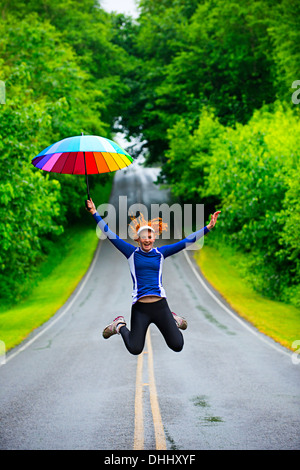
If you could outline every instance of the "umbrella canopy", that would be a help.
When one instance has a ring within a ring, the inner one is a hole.
[[[128,166],[133,162],[132,157],[116,143],[111,140],[97,136],[74,136],[62,140],[49,146],[32,159],[32,164],[36,167],[45,171],[66,174],[93,174],[109,172],[118,170]]]
[[[53,144],[45,149],[32,159],[32,164],[36,167],[45,171],[66,174],[74,174],[78,175],[85,174],[87,181],[88,197],[90,200],[87,174],[103,173],[115,171],[129,166],[134,161],[128,153],[112,140],[97,136],[88,136],[82,135],[66,138]]]

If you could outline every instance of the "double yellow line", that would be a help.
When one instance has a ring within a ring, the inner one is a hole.
[[[153,355],[150,332],[148,328],[146,339],[147,351],[145,351],[138,356],[136,376],[135,412],[134,450],[144,450],[144,430],[143,407],[143,395],[144,387],[149,386],[151,408],[153,420],[156,445],[156,450],[167,450],[166,441],[159,406],[155,382],[153,360]],[[143,383],[143,360],[146,353],[148,357],[148,383]]]

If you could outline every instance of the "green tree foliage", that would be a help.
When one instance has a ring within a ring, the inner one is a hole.
[[[222,212],[219,225],[223,243],[229,242],[240,250],[249,253],[249,263],[247,267],[247,275],[258,291],[273,298],[279,298],[295,303],[299,302],[299,242],[300,238],[299,205],[300,188],[299,181],[299,150],[297,146],[300,124],[293,111],[277,104],[270,109],[264,108],[256,112],[246,125],[238,124],[233,128],[222,126],[211,112],[203,111],[200,118],[198,128],[191,133],[184,121],[179,121],[169,133],[170,145],[165,171],[172,184],[173,192],[184,200],[188,199],[214,202]]]
[[[34,275],[36,267],[47,251],[48,240],[57,238],[63,231],[63,227],[79,215],[86,193],[84,177],[48,174],[35,169],[31,164],[31,159],[47,146],[63,138],[83,133],[110,136],[112,124],[117,116],[115,102],[116,95],[121,94],[123,85],[118,74],[122,67],[120,48],[110,40],[111,24],[109,15],[99,8],[95,2],[88,1],[46,2],[12,0],[0,3],[1,20],[0,25],[0,78],[6,84],[6,103],[0,106],[0,179],[0,268],[1,297],[5,299],[16,299],[25,294],[22,284]],[[106,177],[98,176],[97,182],[105,181]]]
[[[162,82],[165,66],[172,56],[176,47],[176,36],[179,22],[181,22],[181,6],[179,12],[173,8],[173,1],[157,2],[141,1],[140,6],[141,14],[137,23],[127,18],[125,22],[123,17],[122,31],[126,23],[126,29],[135,32],[130,37],[122,36],[123,46],[126,50],[130,63],[123,81],[128,87],[128,91],[124,93],[119,103],[121,120],[124,130],[131,136],[141,136],[147,140],[147,146],[149,150],[149,161],[158,161],[167,147],[166,130],[175,123],[174,109],[171,102],[161,108],[157,102],[157,89]],[[185,8],[187,15],[189,10],[188,6],[194,4],[195,9],[196,1],[188,1]],[[118,33],[114,40],[119,44],[121,34]]]
[[[248,253],[249,262],[245,271],[257,290],[271,297],[283,299],[297,304],[299,296],[299,154],[297,143],[299,132],[299,110],[292,101],[292,83],[298,79],[300,18],[299,14],[299,2],[284,0],[277,1],[265,0],[225,2],[221,0],[140,0],[141,13],[135,28],[135,36],[126,41],[127,51],[133,59],[134,67],[124,79],[130,90],[121,101],[123,125],[131,135],[141,135],[147,141],[148,163],[159,162],[162,166],[160,180],[170,184],[173,194],[185,202],[202,202],[211,212],[215,207],[222,208],[220,227],[225,238],[237,249]]]
[[[299,48],[300,34],[300,3],[296,0],[281,0],[274,10],[273,20],[268,29],[268,33],[271,39],[272,47],[270,54],[273,60],[275,73],[276,95],[278,98],[289,102],[291,95],[291,86],[294,81],[299,79],[299,74],[300,52]]]
[[[140,65],[136,68],[134,88],[126,95],[125,113],[123,113],[123,123],[130,133],[141,134],[148,141],[149,161],[163,161],[165,157],[164,153],[168,146],[167,130],[185,115],[195,127],[202,107],[212,107],[222,123],[228,125],[233,125],[236,121],[244,123],[250,118],[254,110],[276,99],[275,82],[275,71],[272,60],[272,40],[268,32],[269,25],[274,25],[272,2],[267,0],[228,2],[211,0],[186,2],[182,0],[158,2],[151,0],[143,0],[140,4],[141,14],[139,20],[139,28],[132,54],[140,59]],[[130,95],[134,90],[134,98]]]

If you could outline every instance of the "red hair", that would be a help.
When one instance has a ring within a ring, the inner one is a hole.
[[[153,228],[155,233],[155,235],[161,235],[162,232],[167,230],[169,228],[168,227],[167,223],[163,222],[162,218],[158,217],[147,221],[142,213],[138,216],[140,217],[130,216],[130,217],[132,221],[129,226],[132,237],[136,241],[138,237],[137,233],[140,228],[144,226],[149,226]]]

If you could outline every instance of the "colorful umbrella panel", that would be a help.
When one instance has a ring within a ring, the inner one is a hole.
[[[75,136],[60,141],[48,147],[41,152],[32,160],[32,164],[36,167],[45,171],[66,174],[95,174],[115,171],[129,166],[133,161],[132,157],[116,143],[108,139],[97,136]]]

